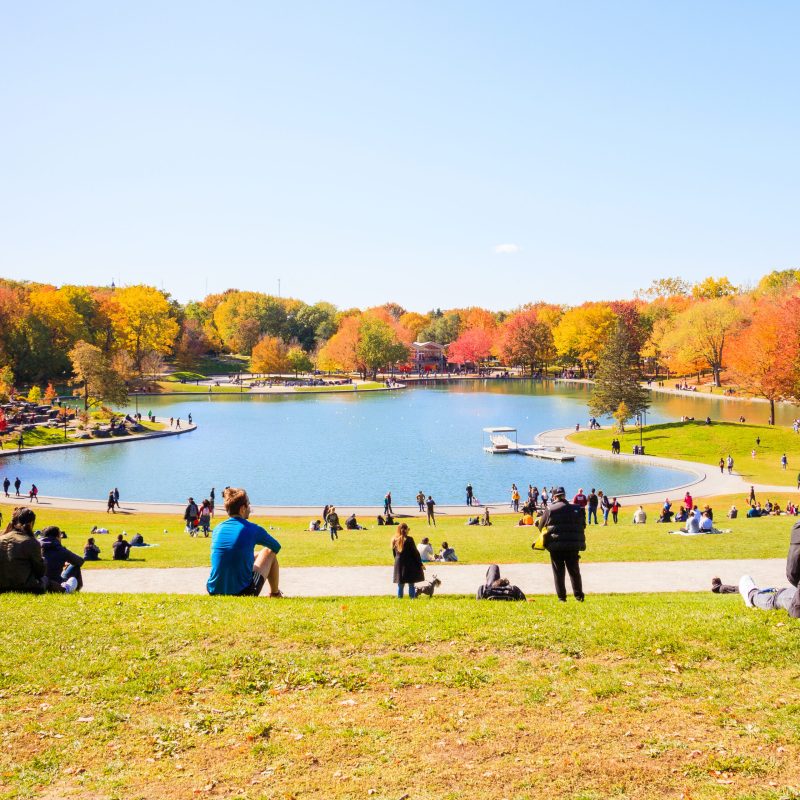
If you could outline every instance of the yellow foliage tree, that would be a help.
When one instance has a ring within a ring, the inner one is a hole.
[[[581,363],[585,367],[598,361],[616,321],[616,316],[608,303],[586,303],[569,310],[563,315],[553,331],[554,344],[559,355],[565,359],[572,359]]]
[[[170,352],[175,342],[179,329],[169,302],[163,293],[152,287],[140,286],[127,287],[116,292],[113,323],[120,346],[131,354],[137,369],[141,369],[143,355],[150,351],[164,355]]]

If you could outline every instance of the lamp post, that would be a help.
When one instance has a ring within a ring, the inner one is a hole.
[[[639,428],[640,436],[640,455],[643,448],[643,432],[642,417],[642,413],[637,413],[637,423]]]

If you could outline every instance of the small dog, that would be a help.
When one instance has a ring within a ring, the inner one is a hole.
[[[422,595],[433,596],[436,588],[441,585],[441,581],[437,576],[433,575],[431,579],[416,587],[416,596],[419,597]]]

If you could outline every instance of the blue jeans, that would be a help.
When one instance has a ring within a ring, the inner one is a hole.
[[[416,591],[415,586],[412,582],[408,584],[408,595],[410,599],[414,599],[416,596]],[[398,583],[397,588],[397,594],[398,598],[402,598],[404,595],[404,586],[407,584]]]

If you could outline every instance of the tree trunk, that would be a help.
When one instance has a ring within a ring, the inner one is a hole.
[[[770,411],[769,424],[774,426],[775,422],[775,402],[774,398],[769,398],[770,407]]]

